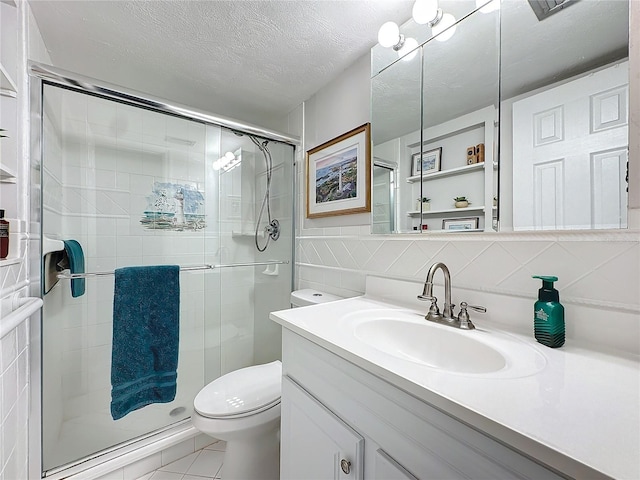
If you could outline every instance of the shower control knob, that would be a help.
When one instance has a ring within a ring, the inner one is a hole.
[[[342,470],[345,474],[349,474],[350,472],[351,463],[345,459],[342,459],[340,463],[341,468]]]

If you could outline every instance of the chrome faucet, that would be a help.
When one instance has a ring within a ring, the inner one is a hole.
[[[426,320],[463,329],[471,330],[475,328],[468,315],[467,308],[482,312],[486,312],[486,308],[481,306],[469,305],[465,302],[461,302],[461,310],[458,316],[454,316],[454,311],[455,305],[451,303],[451,282],[450,271],[444,263],[440,262],[436,262],[429,268],[422,293],[417,298],[424,301],[431,301],[431,305],[425,318]],[[433,294],[433,279],[435,274],[438,269],[442,269],[444,279],[445,298],[442,315],[440,312],[437,303],[437,299]]]

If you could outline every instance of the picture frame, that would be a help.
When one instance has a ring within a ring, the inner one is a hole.
[[[371,155],[370,124],[366,123],[327,142],[307,151],[306,160],[306,189],[307,199],[306,218],[313,218],[371,212]]]
[[[479,228],[479,217],[470,217],[466,218],[457,218],[443,219],[442,224],[442,229],[448,231],[462,231],[475,230]]]
[[[441,170],[441,161],[442,147],[438,147],[424,152],[419,152],[412,155],[411,176],[426,175],[437,172]]]

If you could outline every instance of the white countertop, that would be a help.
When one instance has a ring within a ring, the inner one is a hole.
[[[507,366],[503,372],[483,374],[466,374],[450,373],[397,359],[359,341],[349,333],[349,315],[370,311],[394,309],[409,314],[426,313],[365,297],[358,297],[341,301],[271,313],[272,320],[415,396],[569,476],[588,477],[608,476],[613,478],[640,479],[640,363],[638,359],[593,351],[568,342],[563,348],[553,349],[540,345],[531,337],[494,330],[483,319],[477,330],[461,332],[479,339],[492,337],[506,339],[507,357],[518,363],[518,345],[528,354],[529,367],[519,370]],[[452,328],[433,324],[435,328]]]

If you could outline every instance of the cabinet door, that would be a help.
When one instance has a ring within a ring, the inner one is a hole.
[[[416,480],[418,479],[414,476],[387,454],[387,453],[380,449],[375,452],[374,471],[372,476],[367,475],[367,479],[376,480]]]
[[[285,376],[282,383],[282,397],[281,410],[282,414],[281,435],[281,480],[307,480],[318,479],[361,480],[363,476],[363,457],[364,439],[292,380]]]

